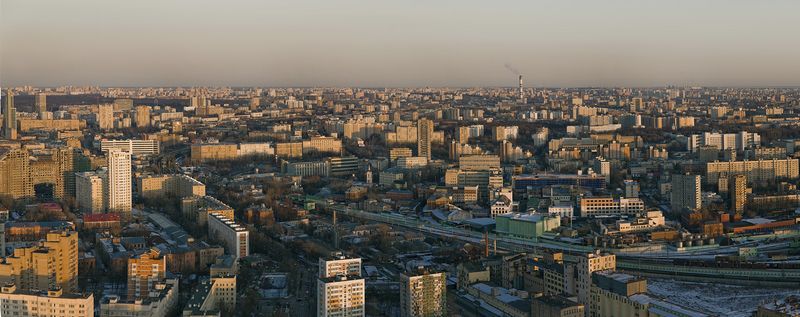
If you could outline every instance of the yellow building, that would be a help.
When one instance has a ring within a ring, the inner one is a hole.
[[[160,282],[165,278],[166,268],[166,259],[156,251],[152,250],[148,252],[132,258],[128,259],[128,268],[127,272],[128,280],[127,284],[128,294],[128,298],[148,297],[150,292],[154,289],[155,285]]]
[[[302,154],[315,152],[318,153],[340,153],[342,149],[342,143],[339,139],[332,137],[312,137],[308,140],[302,141]]]
[[[199,162],[211,160],[229,160],[236,159],[238,155],[238,146],[235,144],[221,144],[193,144],[191,147],[191,160],[194,162]]]
[[[717,184],[719,178],[728,175],[740,174],[745,175],[750,183],[760,183],[774,181],[777,179],[798,179],[800,176],[800,159],[788,159],[759,160],[753,161],[744,161],[712,162],[706,163],[706,182],[709,184]]]
[[[0,265],[0,283],[14,283],[17,289],[22,291],[47,290],[58,287],[69,293],[77,289],[78,263],[78,234],[69,230],[62,232],[48,232],[46,239],[36,246],[15,249],[13,255],[6,257]]]
[[[155,175],[143,176],[138,179],[138,193],[141,198],[151,198],[167,196],[185,197],[200,196],[205,196],[206,189],[204,184],[189,176],[180,174],[174,174],[170,175]]]
[[[303,142],[285,142],[283,143],[277,143],[275,147],[275,154],[280,157],[287,158],[301,158],[304,152]]]
[[[0,292],[0,306],[2,315],[7,316],[25,316],[48,317],[94,317],[94,299],[93,294],[81,295],[64,294],[61,289],[55,289],[47,291],[46,293],[25,291],[19,290],[14,284],[2,286],[2,292]]]
[[[85,124],[83,121],[75,119],[18,119],[18,127],[21,132],[24,132],[32,130],[59,131],[76,130],[80,130],[84,128]]]

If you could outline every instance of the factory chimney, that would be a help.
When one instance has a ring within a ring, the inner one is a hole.
[[[524,98],[523,87],[523,79],[522,75],[519,75],[519,86],[518,90],[519,98],[520,100]]]

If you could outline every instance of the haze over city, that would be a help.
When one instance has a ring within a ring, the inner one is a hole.
[[[288,86],[435,87],[516,86],[515,78],[502,65],[510,64],[526,76],[526,84],[532,87],[616,86],[641,87],[671,85],[704,86],[800,86],[800,43],[796,39],[800,24],[800,2],[788,0],[764,1],[435,1],[197,1],[41,1],[3,0],[0,4],[0,82],[5,86],[26,85],[47,86],[72,85],[129,86]]]
[[[681,0],[673,1],[383,1],[0,0],[0,316],[82,317],[800,317],[800,40],[800,1]]]

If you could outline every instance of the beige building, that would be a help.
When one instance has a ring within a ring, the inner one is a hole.
[[[104,105],[98,105],[97,120],[98,127],[102,130],[110,130],[114,128],[114,104],[106,104]]]
[[[735,213],[741,215],[745,209],[745,205],[747,201],[747,177],[744,175],[734,175],[728,179],[729,190],[728,190],[730,205],[730,210]]]
[[[138,128],[150,127],[150,107],[142,105],[135,107],[134,125]]]
[[[236,280],[236,276],[227,276],[223,277],[212,277],[201,282],[192,292],[183,312],[183,316],[213,316],[221,311],[232,313],[236,305],[236,291],[237,287]]]
[[[169,196],[173,196],[181,198],[196,196],[205,196],[206,192],[206,188],[204,184],[189,176],[181,174],[172,174],[170,175],[155,175],[143,176],[138,179],[138,195],[142,198],[151,198]]]
[[[78,262],[78,236],[76,232],[66,231],[47,233],[46,239],[35,246],[15,249],[13,254],[4,258],[0,266],[0,283],[4,284],[11,283],[15,284],[17,289],[21,291],[47,290],[57,287],[68,293],[77,290]]]
[[[431,158],[433,137],[434,131],[434,122],[430,120],[426,119],[421,119],[417,121],[417,126],[418,136],[417,141],[418,149],[417,156],[426,157],[429,161]]]
[[[302,154],[315,152],[320,153],[341,153],[342,148],[342,144],[341,140],[333,137],[327,137],[322,136],[318,137],[312,137],[308,140],[302,141]]]
[[[107,209],[106,201],[105,182],[106,172],[82,172],[75,174],[76,186],[76,200],[81,211],[94,214],[103,212]]]
[[[145,298],[149,296],[151,291],[155,290],[156,285],[164,279],[166,274],[166,258],[157,251],[150,250],[146,253],[128,259],[127,280],[128,299],[140,298]]]
[[[599,252],[596,253],[590,253],[578,257],[574,270],[575,274],[574,278],[575,282],[575,293],[578,299],[578,302],[586,305],[590,304],[591,288],[593,283],[592,278],[592,273],[605,270],[616,270],[616,257],[612,254],[603,254]]]
[[[77,119],[18,119],[18,125],[20,132],[25,132],[33,130],[52,131],[69,131],[80,130],[84,128],[86,124],[82,121]]]
[[[741,174],[746,176],[749,183],[760,183],[779,180],[777,179],[798,179],[800,176],[800,159],[794,159],[788,158],[786,159],[760,160],[752,161],[710,162],[706,164],[706,183],[711,184],[717,184],[719,177]]]
[[[389,154],[389,158],[391,162],[393,162],[399,158],[404,157],[411,157],[413,156],[412,149],[403,147],[399,148],[394,148],[390,149]]]
[[[0,195],[6,195],[16,199],[35,196],[34,187],[39,184],[48,184],[52,186],[52,194],[54,198],[59,199],[75,196],[75,179],[73,173],[83,170],[85,164],[81,164],[83,156],[75,149],[67,147],[30,150],[22,148],[0,147]]]
[[[193,144],[191,147],[191,160],[194,162],[199,162],[211,160],[231,160],[237,157],[238,148],[236,144],[225,144],[222,143],[218,144]]]
[[[303,142],[285,142],[283,143],[277,143],[275,146],[275,153],[278,157],[287,158],[301,158],[304,152]]]
[[[45,293],[41,292],[31,292],[18,289],[14,284],[9,285],[4,285],[0,294],[0,313],[4,316],[25,316],[48,317],[94,317],[94,299],[93,294],[81,295],[65,294],[62,290],[58,289],[49,290]]]
[[[447,292],[446,283],[446,274],[442,272],[438,273],[431,273],[424,271],[418,271],[410,274],[400,274],[401,283],[400,302],[401,316],[413,316],[428,317],[447,316],[447,303],[446,296]]]

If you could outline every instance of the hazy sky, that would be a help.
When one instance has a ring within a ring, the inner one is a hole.
[[[408,0],[388,1],[294,0],[272,1],[139,0],[133,1],[85,0],[0,0],[0,85],[186,86],[190,85],[287,86],[516,86],[516,78],[503,64],[510,64],[524,75],[526,86],[649,86],[674,85],[800,86],[800,0],[778,0],[576,1],[462,1]]]

